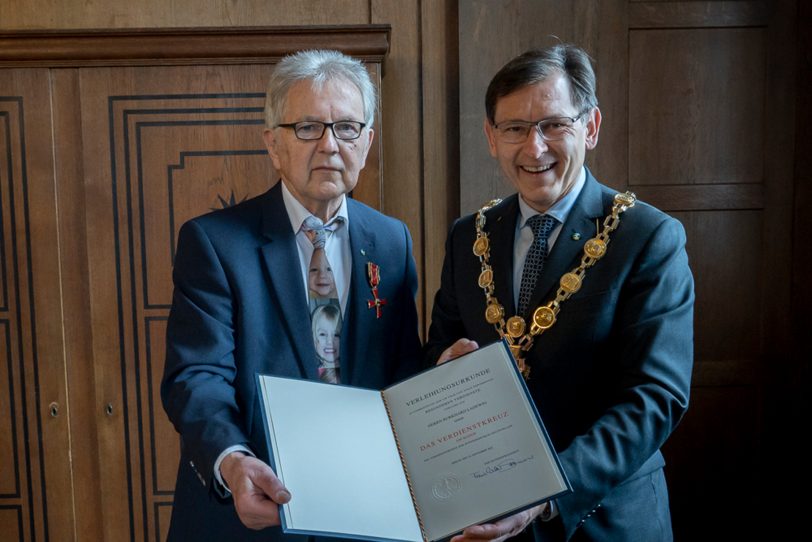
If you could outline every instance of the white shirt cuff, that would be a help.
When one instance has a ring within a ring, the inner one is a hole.
[[[228,496],[231,492],[221,475],[220,468],[221,464],[225,457],[234,452],[243,452],[251,456],[255,457],[255,454],[250,449],[243,445],[234,445],[225,449],[218,457],[214,465],[214,478],[223,490],[223,496]]]

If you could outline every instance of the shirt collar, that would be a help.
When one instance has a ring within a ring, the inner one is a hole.
[[[547,210],[544,214],[556,218],[559,224],[564,224],[578,196],[584,187],[586,179],[586,171],[583,167],[572,188],[567,194]],[[520,220],[519,229],[523,228],[529,218],[539,213],[525,202],[520,194],[518,198],[520,210]]]
[[[290,192],[284,182],[280,180],[282,191],[283,200],[291,225],[293,231],[297,233],[300,231],[302,224],[306,218],[312,215]],[[342,195],[341,205],[335,215],[329,220],[325,226],[329,225],[335,221],[338,216],[342,217],[345,225],[348,225],[348,217],[346,195]]]

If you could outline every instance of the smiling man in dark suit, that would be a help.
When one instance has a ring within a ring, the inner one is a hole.
[[[575,46],[559,45],[544,50],[530,51],[510,61],[495,76],[487,89],[485,130],[491,155],[498,160],[504,174],[518,193],[455,222],[448,239],[440,289],[436,295],[427,347],[429,360],[441,362],[504,336],[509,342],[574,490],[570,495],[491,524],[471,527],[454,540],[500,540],[529,530],[538,540],[657,541],[672,539],[668,499],[660,449],[687,409],[693,357],[693,281],[686,254],[684,229],[679,222],[652,207],[600,184],[584,165],[585,153],[597,145],[601,119],[595,92],[595,76],[587,54]]]
[[[265,142],[281,181],[264,194],[233,207],[193,219],[181,228],[173,275],[175,287],[167,334],[167,357],[161,391],[165,409],[181,437],[182,447],[169,540],[282,540],[277,505],[296,498],[296,487],[284,488],[268,464],[265,435],[254,377],[260,373],[379,388],[417,371],[420,353],[415,302],[416,278],[411,239],[405,225],[347,197],[356,185],[372,142],[376,93],[363,64],[334,51],[306,51],[283,59],[274,71],[267,92]],[[317,344],[328,340],[314,335],[326,306],[334,310],[328,356],[317,353]],[[307,287],[310,271],[331,273],[325,297]],[[320,318],[311,324],[311,310]]]

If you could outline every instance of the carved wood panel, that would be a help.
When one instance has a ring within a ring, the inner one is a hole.
[[[56,224],[52,153],[48,150],[51,133],[48,80],[46,70],[14,70],[0,80],[0,259],[0,436],[0,531],[16,533],[20,540],[41,540],[63,529],[73,530],[71,508],[61,509],[59,503],[72,500],[68,429],[69,403],[66,396],[64,346],[58,315],[60,311]]]
[[[25,234],[28,217],[25,213],[24,195],[26,188],[23,119],[24,101],[22,96],[2,95],[0,99],[0,218],[0,248],[3,264],[0,268],[0,384],[2,391],[0,398],[0,460],[4,466],[0,471],[0,524],[3,529],[31,539],[38,530],[35,524],[44,517],[45,497],[38,483],[44,476],[38,458],[43,453],[38,441],[28,438],[37,432],[37,423],[29,424],[28,419],[37,419],[37,413],[31,416],[30,390],[36,385],[27,373],[25,366],[32,363],[33,345],[31,339],[30,315],[32,300],[24,282],[29,275],[31,264],[26,248],[29,240]]]
[[[111,432],[109,460],[114,462],[109,490],[121,494],[120,507],[137,539],[159,537],[167,527],[161,524],[161,508],[171,505],[180,443],[160,404],[159,387],[163,364],[163,337],[172,294],[171,269],[178,229],[187,219],[265,192],[276,181],[262,142],[265,67],[239,67],[224,68],[176,67],[85,70],[82,75],[82,117],[87,119],[82,139],[94,157],[86,155],[89,222],[96,226],[88,247],[93,298],[91,306],[99,333],[94,341],[95,357],[109,363],[111,370],[100,383],[106,398],[121,415],[101,430]]]

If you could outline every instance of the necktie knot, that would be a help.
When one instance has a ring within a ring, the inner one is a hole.
[[[303,222],[301,228],[316,249],[324,248],[327,240],[328,234],[334,232],[343,222],[343,217],[337,216],[326,225],[317,217],[310,215]]]
[[[537,214],[528,219],[527,223],[533,232],[535,243],[544,242],[547,240],[550,234],[555,227],[558,221],[554,216]]]

